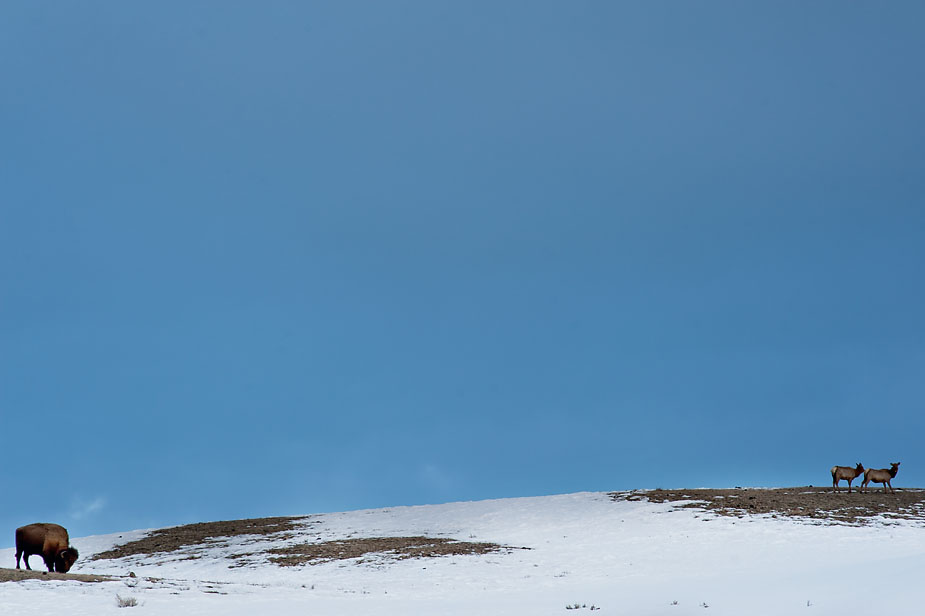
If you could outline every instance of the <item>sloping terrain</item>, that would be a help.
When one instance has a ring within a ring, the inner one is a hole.
[[[264,537],[280,540],[294,536],[301,523],[309,517],[270,517],[251,519],[197,523],[155,530],[138,539],[117,545],[110,549],[93,555],[91,560],[111,560],[141,555],[145,556],[178,552],[183,553],[190,558],[199,558],[198,554],[205,548],[213,548],[219,543],[226,543],[231,538],[244,536],[252,539]]]
[[[112,577],[108,576],[90,575],[71,573],[65,574],[53,572],[49,572],[43,568],[30,570],[9,568],[0,568],[0,582],[18,582],[29,580],[73,581],[89,583],[97,583],[101,582],[112,581]]]
[[[397,559],[486,554],[510,549],[493,543],[463,541],[442,537],[404,536],[351,538],[292,542],[288,540],[301,536],[320,523],[307,517],[278,517],[199,523],[155,530],[138,539],[117,545],[110,549],[94,554],[90,560],[114,560],[126,558],[178,554],[185,560],[198,559],[220,547],[227,549],[225,558],[234,561],[253,559],[261,555],[269,556],[269,562],[283,566],[311,565],[330,561],[359,559],[372,555]],[[254,543],[263,543],[262,551],[254,549]],[[243,542],[231,543],[231,538],[244,538]],[[275,547],[266,547],[264,539],[269,539]]]
[[[0,609],[5,613],[45,615],[66,606],[69,616],[96,616],[124,606],[152,616],[196,613],[205,616],[281,615],[295,613],[346,616],[404,616],[415,613],[512,615],[559,614],[564,610],[593,611],[601,614],[738,615],[772,616],[802,612],[816,616],[878,613],[920,615],[917,577],[925,558],[925,523],[921,490],[899,490],[894,494],[834,494],[820,489],[661,490],[579,494],[205,523],[95,537],[71,538],[83,556],[68,576],[12,573],[19,582],[0,584]],[[844,582],[863,573],[863,588],[877,588],[877,593],[846,591]],[[0,550],[0,562],[15,562],[10,548]]]
[[[234,561],[252,559],[260,555],[253,547],[253,543],[266,538],[278,543],[279,547],[264,547],[262,553],[269,556],[270,562],[284,567],[363,558],[372,555],[397,559],[485,554],[510,549],[493,543],[463,541],[440,537],[366,537],[330,540],[303,541],[294,543],[288,541],[316,525],[310,517],[278,517],[199,523],[156,530],[139,539],[120,544],[92,556],[91,560],[112,560],[130,557],[163,555],[177,553],[187,560],[197,559],[219,546],[228,549],[225,558]],[[235,550],[229,540],[235,537],[242,537],[246,540]]]
[[[654,490],[610,493],[613,500],[643,500],[654,503],[671,503],[684,508],[702,509],[723,516],[767,515],[796,518],[804,521],[852,524],[868,524],[874,521],[893,520],[925,520],[925,490],[909,489],[898,489],[891,493],[876,489],[861,493],[856,490],[849,494],[845,489],[835,492],[830,488],[808,487],[765,489],[761,488]]]

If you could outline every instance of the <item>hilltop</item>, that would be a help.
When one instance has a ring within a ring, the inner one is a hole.
[[[168,615],[190,612],[227,616],[303,612],[315,614],[560,614],[568,608],[610,614],[780,614],[812,609],[812,614],[919,613],[915,577],[925,552],[925,491],[898,489],[896,493],[836,494],[817,488],[749,489],[721,490],[661,490],[578,494],[216,522],[71,539],[83,555],[66,581],[56,574],[0,572],[0,577],[21,580],[0,585],[0,604],[16,614],[40,614],[66,603],[69,614],[97,614],[117,607],[117,597],[137,601],[139,614]],[[850,592],[843,582],[861,573],[877,593]],[[0,563],[13,563],[12,549],[0,550]]]

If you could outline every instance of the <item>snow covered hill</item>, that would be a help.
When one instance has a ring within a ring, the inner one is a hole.
[[[92,556],[145,537],[150,530],[71,539],[82,555],[71,572],[115,576],[113,581],[90,583],[44,579],[0,583],[0,613],[15,615],[66,613],[70,616],[116,613],[159,616],[292,614],[335,615],[481,614],[528,615],[585,613],[640,615],[923,614],[918,584],[925,565],[925,524],[920,518],[900,519],[881,515],[859,526],[770,515],[734,517],[672,503],[612,497],[604,492],[347,512],[280,520],[259,532],[236,524],[234,532],[221,537],[213,527],[202,526],[201,540],[193,545],[151,547],[138,553],[94,560]],[[0,565],[14,567],[13,549],[0,550]],[[371,538],[404,538],[379,545],[365,541]],[[120,609],[117,598],[137,605]],[[434,545],[420,545],[420,538],[432,538]],[[41,559],[33,556],[31,565],[40,570]]]

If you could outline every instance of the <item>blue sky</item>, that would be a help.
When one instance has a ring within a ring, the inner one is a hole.
[[[592,490],[679,486],[826,485],[833,464],[903,462],[897,485],[922,485],[921,436],[925,427],[925,290],[925,152],[922,7],[919,3],[419,2],[4,3],[0,10],[0,403],[7,470],[0,475],[0,545],[11,545],[14,527],[38,520],[64,523],[74,536],[196,521]]]

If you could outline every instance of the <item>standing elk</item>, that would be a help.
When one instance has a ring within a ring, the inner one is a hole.
[[[848,484],[848,492],[850,495],[852,481],[866,471],[863,466],[859,461],[856,467],[854,468],[843,466],[836,466],[832,467],[831,472],[833,483],[833,491],[836,491],[840,480],[846,480]]]
[[[71,568],[78,557],[78,551],[69,545],[69,538],[66,529],[57,524],[45,523],[35,523],[15,529],[16,554],[16,568],[20,569],[20,556],[24,557],[26,569],[31,570],[28,558],[32,555],[41,555],[49,572],[65,573]]]
[[[900,462],[891,463],[891,469],[867,469],[865,472],[865,477],[861,487],[861,490],[867,486],[869,482],[880,483],[883,485],[883,491],[885,492],[888,485],[891,493],[895,492],[891,485],[891,479],[896,476]]]

